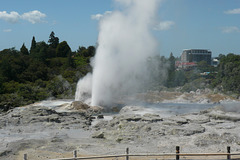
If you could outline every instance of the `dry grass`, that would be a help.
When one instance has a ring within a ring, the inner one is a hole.
[[[225,99],[234,99],[232,97],[220,94],[208,94],[205,96],[213,102],[218,102]]]

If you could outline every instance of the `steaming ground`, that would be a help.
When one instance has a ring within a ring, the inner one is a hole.
[[[91,107],[80,102],[73,102],[69,100],[46,101],[15,109],[6,113],[2,113],[0,117],[0,159],[7,159],[18,160],[23,159],[23,154],[28,153],[29,159],[37,160],[68,157],[72,157],[72,151],[77,150],[80,155],[121,154],[125,152],[126,147],[130,147],[130,153],[170,153],[174,153],[176,144],[181,146],[181,152],[225,152],[228,145],[231,146],[232,152],[239,152],[240,146],[240,116],[239,109],[240,103],[230,97],[218,94],[210,96],[209,92],[203,91],[180,94],[176,92],[152,92],[138,95],[142,98],[149,101],[145,104],[154,104],[153,107],[141,105],[130,106],[126,106],[121,109],[119,113],[109,114],[104,113],[104,119],[93,119],[93,115],[99,115],[100,108]],[[161,95],[163,97],[183,97],[178,99],[169,99],[156,98]],[[193,97],[200,100],[197,102],[193,102],[189,97]],[[185,110],[187,106],[188,113],[182,114],[181,110]],[[212,97],[212,99],[203,100],[203,97]],[[196,108],[197,105],[198,110],[188,111],[192,108]],[[163,108],[168,110],[168,114],[162,111]],[[176,101],[181,102],[185,103],[176,103]],[[167,101],[169,103],[161,103]]]

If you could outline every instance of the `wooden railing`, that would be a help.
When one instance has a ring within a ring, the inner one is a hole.
[[[71,158],[64,158],[50,159],[53,160],[77,160],[96,159],[100,159],[119,158],[123,158],[126,160],[130,160],[130,157],[157,157],[156,159],[158,160],[163,159],[163,157],[172,157],[172,159],[180,160],[180,157],[184,157],[185,160],[186,158],[187,157],[207,157],[203,159],[209,159],[213,157],[226,157],[221,159],[222,160],[240,160],[240,153],[231,153],[230,149],[231,150],[230,146],[227,147],[227,152],[225,153],[180,153],[180,147],[178,146],[176,146],[176,153],[172,153],[156,154],[129,154],[129,148],[126,149],[126,154],[114,155],[107,155],[97,156],[81,157],[77,157],[77,150],[73,151],[73,157]],[[27,155],[28,154],[24,154],[24,160],[28,160]],[[233,156],[239,156],[236,158],[230,158]],[[219,159],[213,158],[216,160],[221,160]],[[190,159],[194,160],[192,158]],[[165,159],[167,158],[164,158]]]

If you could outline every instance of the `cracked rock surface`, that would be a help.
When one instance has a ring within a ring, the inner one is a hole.
[[[221,106],[219,106],[198,112],[184,114],[164,116],[157,113],[145,113],[142,106],[124,106],[118,114],[111,115],[102,113],[99,115],[101,107],[91,107],[78,101],[70,104],[63,104],[54,108],[38,105],[32,105],[25,107],[16,108],[6,113],[1,113],[0,118],[0,159],[23,160],[23,154],[27,153],[29,158],[34,160],[72,157],[72,151],[77,150],[80,155],[124,154],[127,147],[129,147],[131,153],[174,153],[177,145],[181,146],[181,152],[199,152],[226,152],[227,146],[231,146],[232,152],[240,152],[240,112],[229,112]]]

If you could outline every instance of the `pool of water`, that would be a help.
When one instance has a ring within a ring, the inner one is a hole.
[[[133,103],[133,102],[129,105],[126,106],[135,106],[129,108],[129,112],[136,114],[142,114],[151,113],[158,114],[163,116],[167,116],[185,114],[190,113],[199,112],[203,110],[206,110],[215,106],[219,105],[223,106],[224,110],[228,112],[240,112],[240,102],[236,101],[232,101],[228,102],[223,102],[220,104],[216,104],[208,103],[204,104],[198,103],[148,103],[140,102],[142,103],[137,102]],[[68,100],[60,99],[58,100],[50,100],[42,101],[35,104],[38,105],[45,106],[51,108],[56,108],[64,104],[69,104],[75,100]],[[103,113],[106,115],[110,115],[115,114],[117,113],[111,113],[111,111],[107,109],[107,113]],[[124,107],[124,105],[120,105],[119,107],[118,105],[119,110]]]

